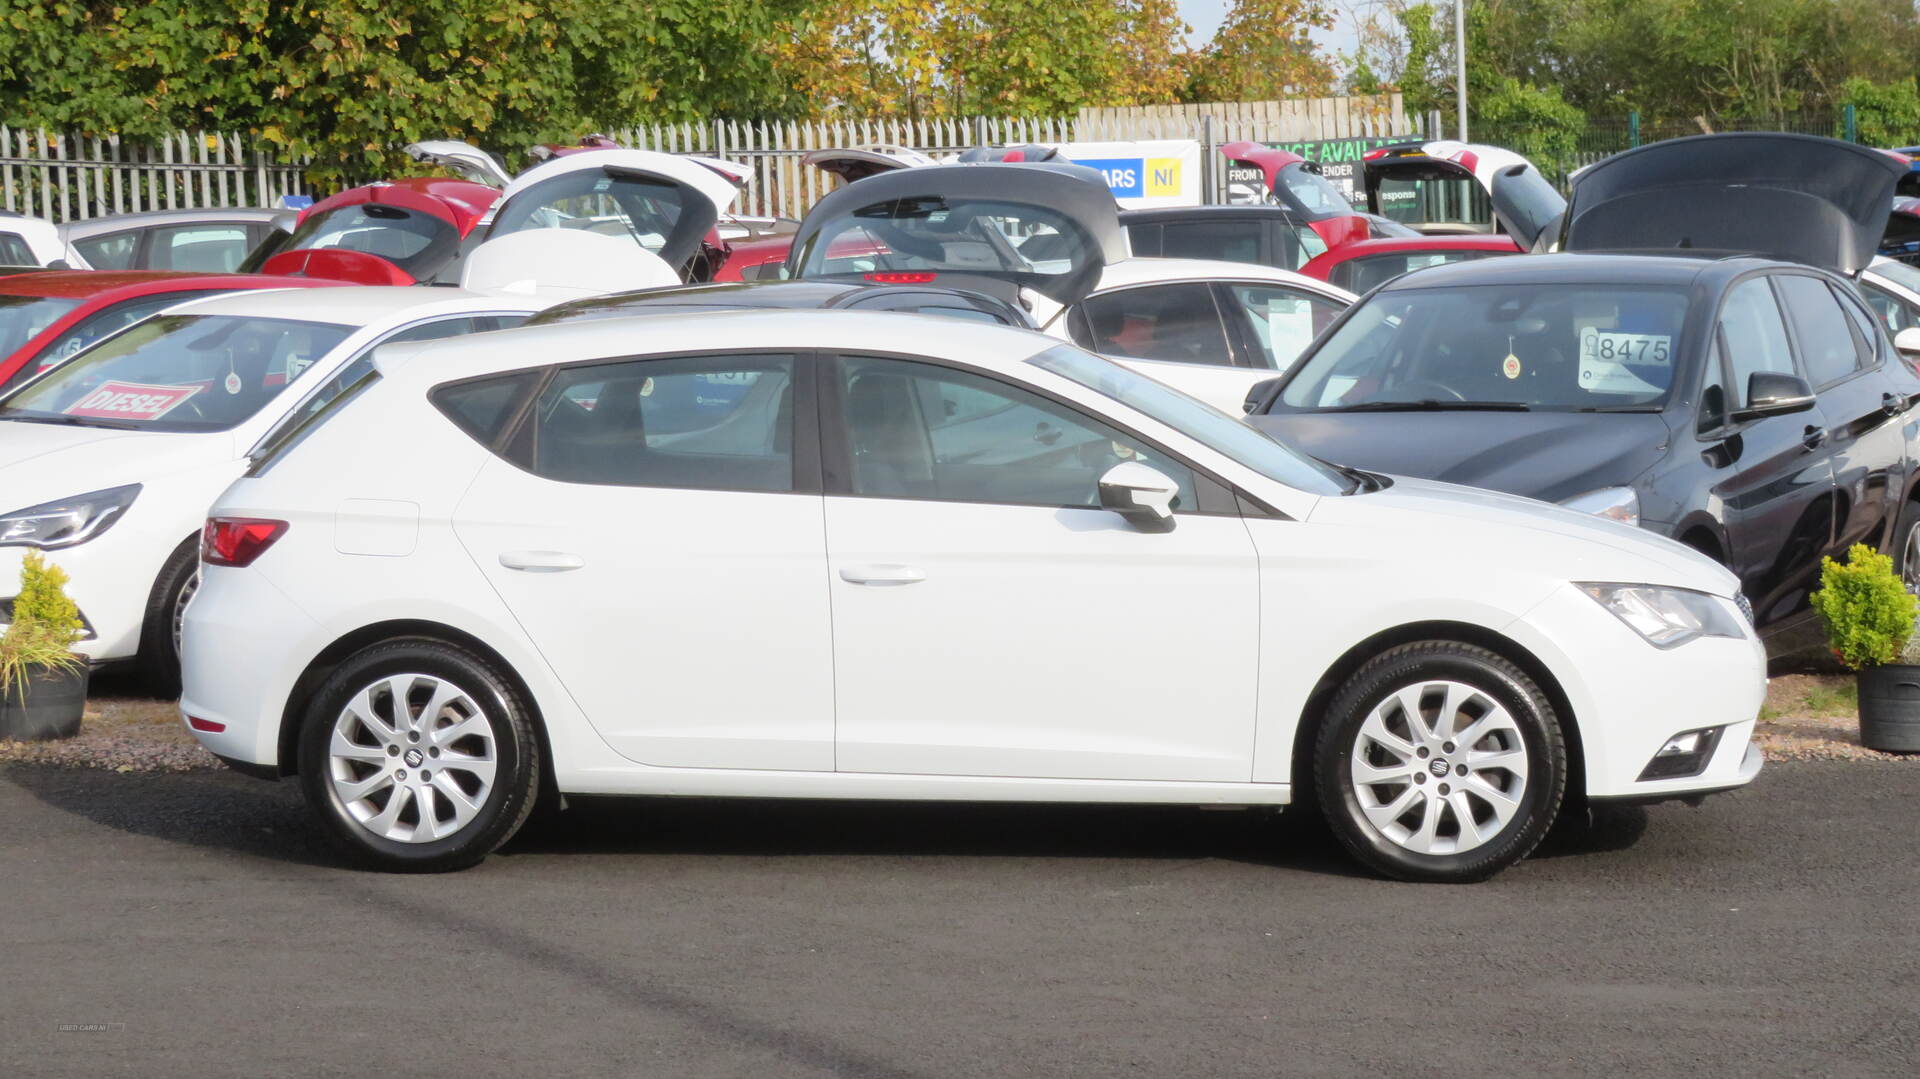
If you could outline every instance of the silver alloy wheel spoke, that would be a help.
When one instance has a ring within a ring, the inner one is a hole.
[[[197,566],[183,585],[176,599],[172,613],[172,639],[176,661],[181,657],[184,625],[184,613],[189,602],[197,591],[201,581],[201,569]]]
[[[1920,522],[1916,522],[1909,530],[1904,553],[1904,581],[1908,590],[1916,594],[1920,594]]]
[[[1460,854],[1478,848],[1505,831],[1523,804],[1529,772],[1528,755],[1520,727],[1506,707],[1474,686],[1450,680],[1436,680],[1402,688],[1382,698],[1359,727],[1350,755],[1349,774],[1365,824],[1388,841],[1416,853],[1439,855]]]
[[[423,843],[454,835],[475,820],[492,792],[498,766],[493,728],[477,699],[459,685],[438,676],[412,673],[391,676],[361,688],[340,711],[329,738],[328,763],[331,788],[349,819],[375,836],[396,842]]]

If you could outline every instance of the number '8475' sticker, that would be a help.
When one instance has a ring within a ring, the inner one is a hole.
[[[1643,334],[1603,331],[1590,327],[1581,332],[1581,354],[1584,359],[1606,361],[1634,365],[1668,366],[1672,363],[1671,340],[1669,335]]]

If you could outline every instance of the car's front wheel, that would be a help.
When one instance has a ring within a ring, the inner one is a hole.
[[[539,745],[530,709],[511,682],[478,656],[450,644],[426,639],[399,639],[369,647],[340,664],[309,701],[300,735],[299,768],[306,799],[327,834],[352,854],[380,868],[398,871],[444,871],[474,865],[516,833],[534,806],[540,780]]]
[[[1453,641],[1424,641],[1395,647],[1365,664],[1343,685],[1319,732],[1314,764],[1316,786],[1329,827],[1359,860],[1378,872],[1405,880],[1457,882],[1481,881],[1528,855],[1550,829],[1565,791],[1567,765],[1564,741],[1550,702],[1524,671],[1489,650]]]

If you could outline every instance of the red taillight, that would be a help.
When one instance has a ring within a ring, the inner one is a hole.
[[[929,284],[937,279],[938,273],[927,271],[879,271],[866,273],[862,276],[869,282],[880,284]]]
[[[270,547],[288,528],[288,522],[277,520],[229,517],[214,517],[207,520],[201,539],[201,559],[209,565],[240,567],[248,566]]]
[[[226,724],[188,715],[187,722],[192,729],[211,733],[220,733],[225,731]]]

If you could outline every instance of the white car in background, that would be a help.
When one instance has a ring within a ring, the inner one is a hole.
[[[1920,267],[1882,256],[1874,258],[1855,280],[1861,293],[1886,326],[1889,335],[1903,354],[1920,354]]]
[[[467,334],[515,325],[552,303],[616,285],[678,280],[660,260],[620,241],[584,234],[529,231],[507,236],[474,252],[467,278],[477,288],[359,287],[257,291],[204,299],[175,306],[98,342],[0,400],[0,584],[0,595],[10,596],[25,551],[39,548],[66,571],[88,635],[75,649],[94,663],[138,658],[151,688],[166,694],[177,681],[178,620],[199,579],[198,538],[207,505],[245,468],[248,455],[298,433],[302,422],[370,370],[376,347]]]
[[[62,239],[59,227],[50,221],[9,211],[0,211],[0,267],[51,267],[58,263],[85,265],[75,260],[71,251]]]
[[[430,871],[473,864],[514,834],[548,783],[564,794],[1284,805],[1312,786],[1335,833],[1371,868],[1409,880],[1479,880],[1527,855],[1567,799],[1683,799],[1747,784],[1763,761],[1748,739],[1764,693],[1764,659],[1727,571],[1698,553],[1627,526],[1530,500],[1342,470],[1311,459],[1129,368],[1041,335],[953,319],[824,310],[593,319],[381,352],[357,391],[254,463],[215,503],[204,534],[205,581],[186,613],[184,720],[209,749],[246,772],[297,775],[325,832],[381,868]]]

